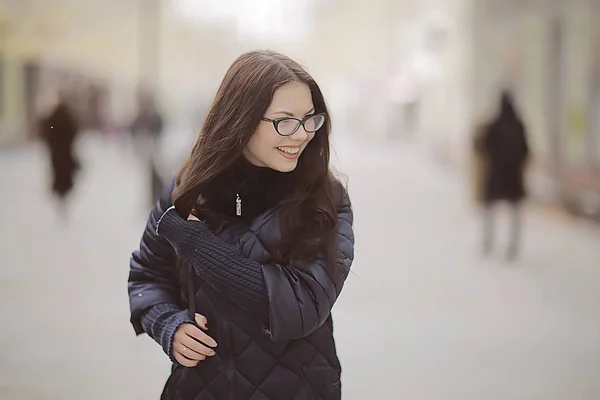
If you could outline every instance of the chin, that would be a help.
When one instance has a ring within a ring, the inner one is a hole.
[[[284,172],[282,173],[290,172],[294,171],[296,169],[297,165],[297,161],[293,161],[295,162],[285,163],[278,163],[274,165],[271,166],[271,168],[279,172]]]

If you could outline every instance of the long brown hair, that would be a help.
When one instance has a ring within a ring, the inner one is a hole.
[[[203,206],[197,202],[203,185],[230,167],[238,157],[243,157],[242,151],[248,143],[269,106],[276,90],[286,83],[299,82],[307,84],[311,92],[315,113],[327,113],[327,107],[319,86],[301,65],[284,55],[270,51],[253,51],[241,55],[229,68],[210,107],[198,138],[188,158],[183,165],[176,179],[176,186],[172,194],[174,205],[181,214],[187,216],[191,210]],[[282,239],[276,249],[272,249],[270,262],[286,264],[296,260],[309,260],[314,257],[324,256],[329,273],[334,270],[338,253],[337,237],[338,223],[336,208],[332,193],[333,178],[329,169],[330,152],[329,148],[330,120],[328,115],[326,122],[306,147],[295,170],[289,173],[296,183],[295,189],[278,205],[278,214],[281,225]]]

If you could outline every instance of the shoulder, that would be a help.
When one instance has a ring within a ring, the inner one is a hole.
[[[347,185],[342,183],[339,179],[333,177],[331,178],[332,192],[333,198],[336,206],[346,205],[350,205],[350,200],[347,188]]]
[[[346,187],[343,183],[336,179],[332,180],[332,193],[337,213],[338,223],[338,236],[342,241],[340,244],[340,249],[349,259],[353,258],[354,233],[353,229],[354,221],[354,215],[349,195]]]
[[[351,222],[353,219],[353,214],[351,202],[346,186],[342,182],[336,178],[332,178],[332,195],[335,206],[339,217],[347,219]]]

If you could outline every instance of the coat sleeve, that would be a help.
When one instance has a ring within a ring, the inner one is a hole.
[[[137,335],[144,332],[141,321],[142,314],[153,306],[164,303],[178,305],[180,300],[179,296],[180,290],[175,267],[176,259],[174,251],[168,242],[156,233],[156,227],[157,221],[164,211],[172,205],[170,198],[171,193],[174,187],[174,177],[165,187],[155,207],[150,214],[138,250],[134,251],[130,260],[130,270],[128,282],[128,290],[130,303],[131,321]]]
[[[263,265],[264,279],[269,300],[269,328],[267,332],[273,341],[289,340],[307,336],[318,328],[327,320],[348,275],[353,261],[354,253],[353,213],[347,193],[339,185],[343,195],[343,200],[338,210],[339,226],[338,236],[339,252],[338,264],[333,277],[328,274],[325,267],[324,260],[318,259],[308,262],[301,262],[289,266]]]
[[[321,257],[310,261],[295,262],[290,265],[263,265],[253,260],[245,258],[219,238],[212,235],[202,222],[186,221],[172,207],[160,217],[157,230],[174,248],[177,256],[194,267],[196,274],[216,290],[229,298],[239,306],[254,314],[258,319],[267,323],[268,327],[265,331],[273,341],[296,339],[309,335],[326,321],[335,302],[340,293],[351,266],[354,252],[353,215],[348,195],[340,184],[336,184],[341,194],[338,209],[339,229],[338,233],[339,255],[336,272],[330,276],[326,269],[325,262]]]

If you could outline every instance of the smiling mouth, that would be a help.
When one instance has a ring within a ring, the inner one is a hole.
[[[300,149],[299,147],[277,147],[278,150],[286,154],[293,155],[295,155],[299,153]]]

